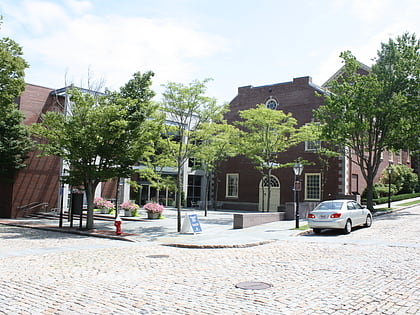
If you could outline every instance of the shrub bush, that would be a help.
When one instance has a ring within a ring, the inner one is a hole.
[[[411,193],[409,194],[403,194],[391,196],[391,201],[398,201],[412,198],[419,197],[420,195],[420,193]],[[380,197],[382,198],[377,198],[373,200],[376,204],[383,204],[388,202],[388,197]]]

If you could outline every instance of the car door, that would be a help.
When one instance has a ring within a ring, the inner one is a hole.
[[[352,207],[352,211],[354,218],[353,225],[360,225],[364,223],[363,209],[358,203],[353,201],[352,203],[351,201]]]

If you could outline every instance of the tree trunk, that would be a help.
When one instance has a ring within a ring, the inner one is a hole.
[[[94,213],[94,195],[97,184],[96,185],[92,182],[86,182],[85,185],[85,189],[87,200],[87,214],[86,229],[90,230],[94,228],[93,211]]]
[[[177,204],[177,231],[180,232],[181,230],[181,211],[182,193],[182,181],[181,166],[178,167],[177,178],[177,189],[178,193]]]
[[[268,184],[267,201],[267,212],[271,211],[270,210],[270,206],[271,192],[271,167],[268,171]]]
[[[210,177],[206,171],[205,178],[205,186],[204,193],[205,191],[204,200],[204,215],[207,216],[208,212],[208,201],[209,185],[209,181]]]
[[[367,207],[370,211],[374,211],[373,198],[373,189],[374,187],[373,178],[372,174],[368,173],[367,180],[367,189],[366,193],[367,203]]]

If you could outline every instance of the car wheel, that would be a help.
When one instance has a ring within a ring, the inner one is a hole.
[[[321,229],[317,228],[314,228],[313,231],[315,234],[320,234],[321,233]]]
[[[372,224],[372,218],[369,214],[366,218],[366,221],[364,225],[366,227],[370,227]]]
[[[347,220],[346,224],[345,225],[344,229],[343,229],[345,234],[349,234],[351,232],[352,228],[352,224],[350,220]]]

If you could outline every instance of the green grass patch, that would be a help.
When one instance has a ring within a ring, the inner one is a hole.
[[[399,204],[401,206],[409,206],[413,205],[420,204],[420,200],[416,200],[414,201],[413,201],[405,203]]]
[[[294,228],[291,230],[305,230],[309,229],[309,225],[307,224],[305,225],[299,226],[299,228]]]

